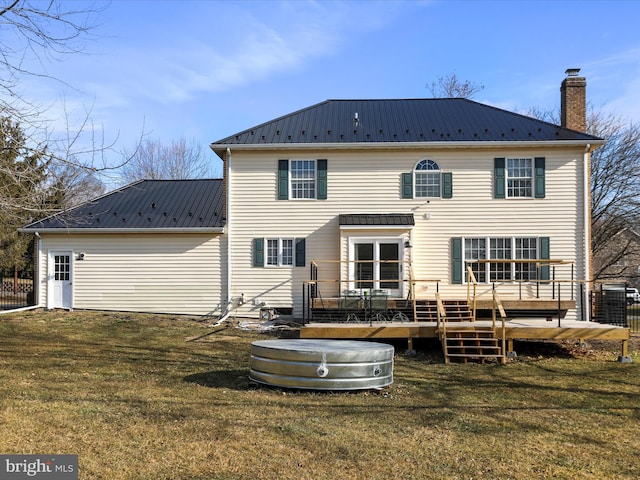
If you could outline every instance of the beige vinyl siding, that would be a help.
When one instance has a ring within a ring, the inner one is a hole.
[[[346,260],[349,231],[339,232],[338,214],[395,213],[413,213],[416,224],[409,234],[413,247],[405,254],[412,260],[415,277],[419,279],[440,279],[440,292],[446,296],[466,295],[466,285],[451,285],[451,238],[456,237],[492,237],[525,236],[550,237],[550,258],[575,261],[575,278],[584,278],[582,239],[582,152],[580,148],[567,149],[499,149],[485,148],[473,150],[454,149],[365,151],[361,150],[298,152],[233,152],[231,179],[232,186],[230,219],[232,240],[233,297],[244,293],[245,301],[260,300],[273,307],[294,305],[296,313],[301,314],[302,281],[309,279],[309,261],[314,260]],[[493,169],[495,157],[546,157],[546,199],[493,199]],[[277,200],[277,176],[278,158],[297,159],[327,158],[328,162],[328,200]],[[412,170],[421,159],[431,159],[437,162],[443,172],[453,172],[453,199],[428,198],[401,199],[401,174]],[[251,240],[257,237],[306,238],[307,268],[253,268],[252,261]],[[340,267],[327,263],[321,268],[320,279],[332,274],[338,279]],[[418,295],[433,296],[435,284],[419,286]],[[517,284],[498,287],[505,296],[518,294]],[[338,286],[321,285],[323,297],[337,293]],[[482,293],[490,293],[491,285],[481,285]]]
[[[219,314],[226,295],[226,282],[223,273],[226,266],[225,240],[222,235],[213,236],[205,234],[88,234],[62,235],[42,234],[41,289],[41,305],[47,305],[47,256],[49,251],[73,251],[72,277],[73,281],[73,308],[84,309],[169,313],[197,315]],[[85,253],[83,261],[75,258],[81,252]]]

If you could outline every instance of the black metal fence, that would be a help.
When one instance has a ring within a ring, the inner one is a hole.
[[[24,278],[24,275],[9,277],[0,277],[1,282],[0,289],[0,310],[4,310],[20,308],[35,305],[34,283],[32,278]]]
[[[627,285],[621,283],[619,284],[600,284],[592,293],[592,321],[602,323],[630,328],[633,333],[640,333],[640,303],[635,303],[632,298],[627,295]]]

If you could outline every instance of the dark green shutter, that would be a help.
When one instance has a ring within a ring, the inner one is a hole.
[[[402,199],[413,199],[413,173],[402,173]]]
[[[539,245],[540,251],[539,258],[547,260],[550,259],[550,237],[539,237]],[[550,266],[547,264],[540,266],[540,280],[550,280]]]
[[[327,199],[327,159],[317,159],[317,199],[323,200]]]
[[[535,198],[545,198],[545,157],[535,157]]]
[[[450,199],[453,195],[452,188],[452,172],[441,173],[442,181],[442,198],[446,199]]]
[[[494,158],[494,198],[499,199],[505,199],[505,158]]]
[[[452,284],[462,284],[463,274],[463,261],[462,238],[458,237],[452,239],[452,253],[451,260],[452,258],[451,266],[452,270],[451,274]]]
[[[305,238],[295,238],[295,267],[304,267],[306,263],[306,245]]]
[[[289,164],[288,160],[279,160],[278,165],[278,200],[288,200],[289,196],[288,191],[289,180],[288,178],[289,168]]]
[[[264,238],[254,238],[253,241],[253,267],[264,267]]]

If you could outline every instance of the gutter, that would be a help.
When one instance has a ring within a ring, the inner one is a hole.
[[[441,141],[425,142],[360,142],[330,143],[273,143],[251,144],[210,144],[211,149],[219,156],[225,150],[229,153],[231,146],[237,150],[250,151],[259,150],[263,151],[270,150],[298,149],[303,150],[356,150],[371,149],[380,150],[436,148],[440,149],[459,148],[502,148],[506,147],[517,148],[552,147],[573,147],[585,145],[585,139],[580,140],[512,141],[455,141],[445,142]],[[605,141],[594,136],[589,145],[603,145]]]
[[[21,228],[17,231],[21,233],[37,233],[41,231],[48,234],[80,234],[84,233],[88,234],[93,233],[107,234],[112,233],[116,234],[129,233],[141,234],[166,233],[211,233],[222,234],[226,231],[224,227],[199,228],[143,228],[99,228],[89,227],[85,228],[78,227],[74,228],[57,228],[43,229]]]

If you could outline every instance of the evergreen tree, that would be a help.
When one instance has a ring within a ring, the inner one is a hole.
[[[25,255],[31,241],[31,237],[18,234],[17,229],[36,217],[42,212],[46,199],[46,192],[43,187],[46,176],[46,170],[50,160],[45,148],[30,148],[27,144],[27,137],[19,124],[6,117],[0,117],[0,245],[1,249],[0,262],[0,269],[4,270],[15,267],[22,268],[26,262]]]

